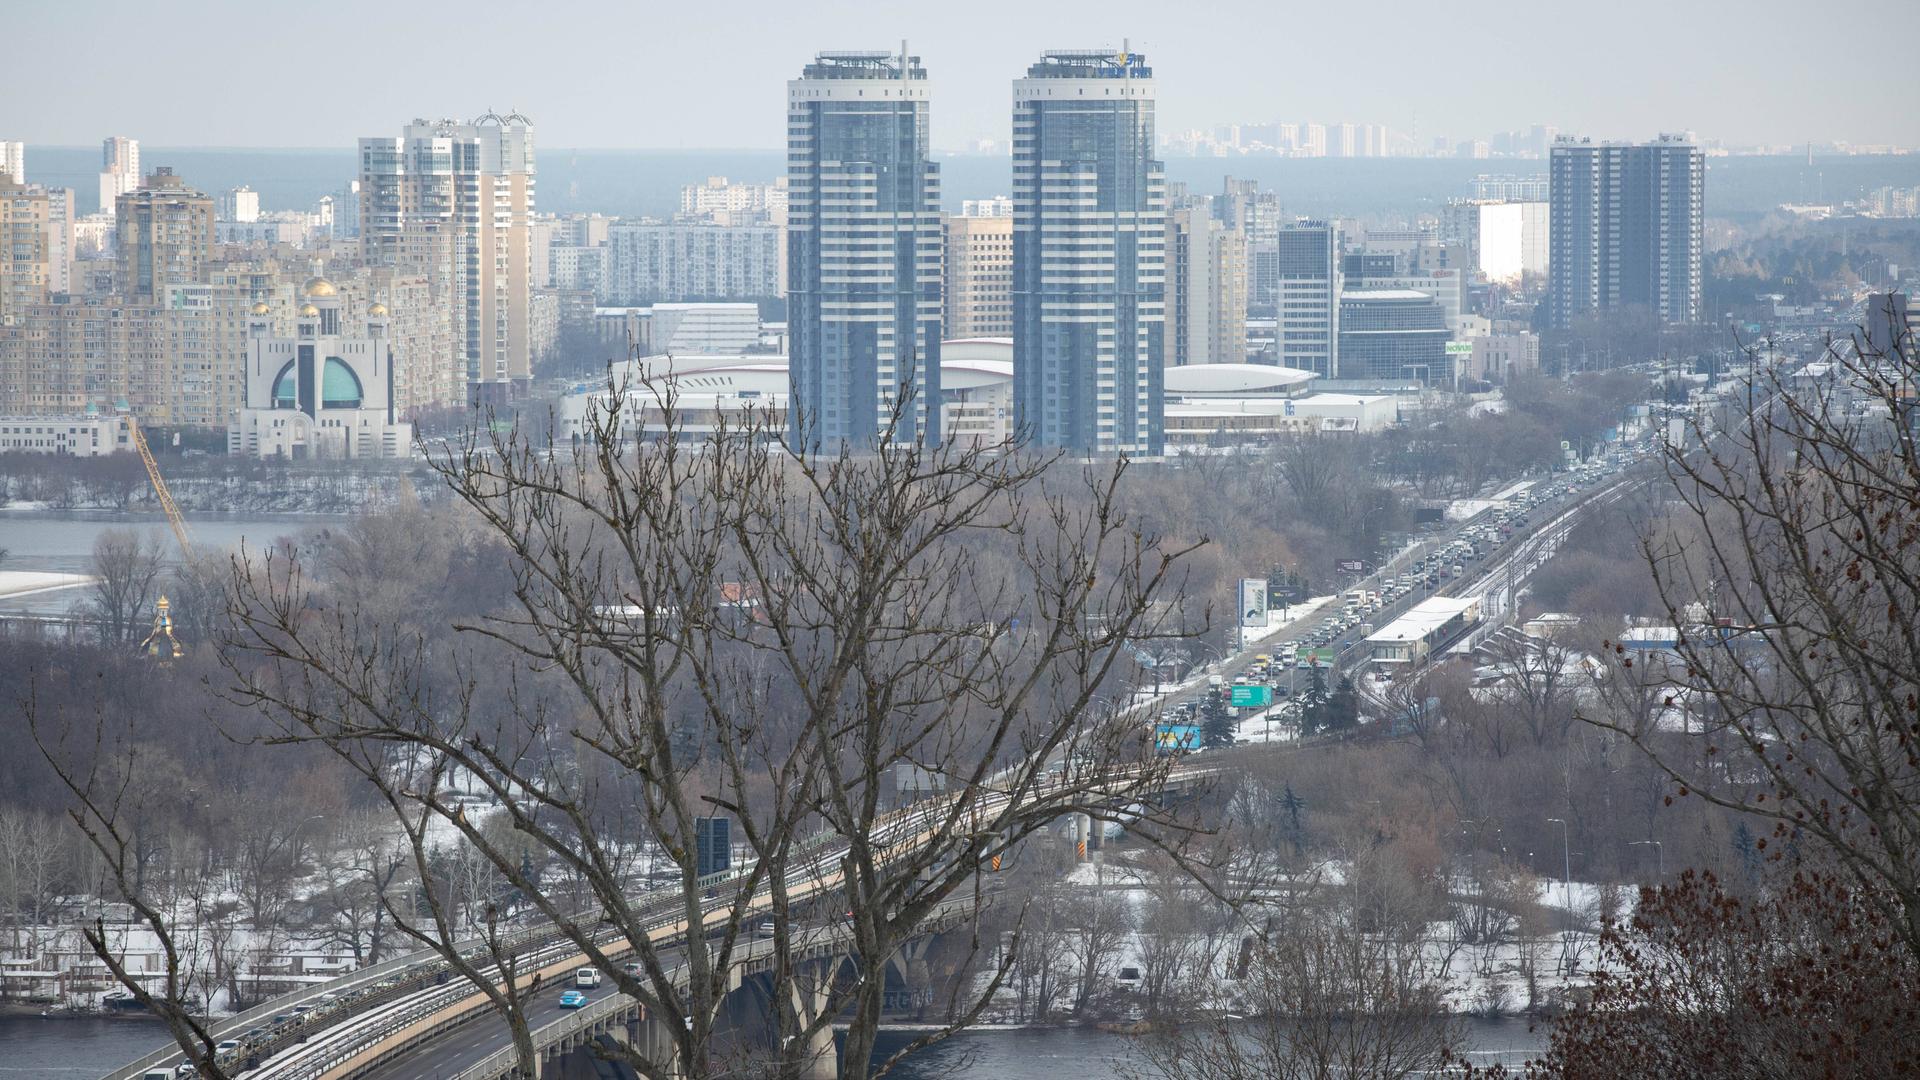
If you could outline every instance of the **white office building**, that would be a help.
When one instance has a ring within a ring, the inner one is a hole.
[[[127,446],[123,419],[117,415],[86,414],[71,416],[0,416],[0,454],[14,453],[90,457],[105,456]]]
[[[610,227],[599,299],[609,304],[645,304],[655,302],[759,300],[781,295],[782,230],[775,226],[725,226],[702,224],[636,224],[618,224]]]

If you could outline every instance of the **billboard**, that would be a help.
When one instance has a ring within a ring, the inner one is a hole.
[[[1240,626],[1245,627],[1265,629],[1268,623],[1267,581],[1261,578],[1249,578],[1240,580],[1239,595]]]
[[[1469,342],[1446,342],[1445,347],[1445,353],[1450,356],[1459,355],[1471,356],[1474,346]]]
[[[1162,723],[1155,728],[1155,742],[1156,750],[1161,753],[1183,752],[1197,750],[1202,746],[1201,728],[1195,725]]]
[[[1263,685],[1234,685],[1230,692],[1230,704],[1234,707],[1250,707],[1263,708],[1272,705],[1272,692],[1270,687]]]

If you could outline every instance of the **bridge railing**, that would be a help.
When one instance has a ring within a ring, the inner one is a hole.
[[[623,1013],[640,1009],[640,1001],[618,993],[587,1005],[563,1018],[529,1031],[536,1052],[616,1019]],[[510,1075],[519,1065],[517,1049],[510,1044],[450,1076],[445,1080],[493,1080]],[[847,925],[837,923],[805,930],[793,944],[793,954],[803,957],[816,955],[821,947],[843,944],[848,935]],[[955,918],[973,910],[973,899],[969,896],[950,899],[938,906],[926,925],[931,933],[941,931]],[[754,971],[758,962],[774,951],[777,943],[771,938],[754,938],[734,959],[734,966]],[[684,983],[688,968],[684,963],[675,968],[676,982]]]

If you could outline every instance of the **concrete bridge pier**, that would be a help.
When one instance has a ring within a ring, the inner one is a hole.
[[[656,1013],[642,1007],[635,1018],[622,1026],[625,1043],[648,1061],[676,1076],[684,1075],[679,1059],[680,1049],[671,1029]]]
[[[830,1025],[823,1025],[808,1041],[804,1054],[805,1061],[799,1074],[802,1080],[838,1080],[839,1070],[833,1030]],[[824,984],[802,985],[805,980],[795,979],[790,981],[793,1012],[802,1024],[810,1023],[829,1007],[830,987]]]

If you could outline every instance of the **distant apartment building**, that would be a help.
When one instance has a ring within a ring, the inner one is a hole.
[[[1448,204],[1443,214],[1443,239],[1464,249],[1466,266],[1489,281],[1517,284],[1527,277],[1544,277],[1549,267],[1550,204],[1544,201],[1528,202],[1475,199]]]
[[[585,291],[599,295],[605,291],[609,251],[606,245],[591,247],[555,244],[546,250],[546,260],[548,268],[547,283],[552,288],[570,291]]]
[[[732,227],[698,224],[619,223],[610,228],[603,258],[601,301],[616,305],[643,305],[661,301],[758,300],[780,296],[780,228],[773,226]]]
[[[217,220],[222,222],[247,223],[260,221],[261,212],[259,195],[249,187],[242,186],[228,191],[220,197]]]
[[[195,283],[212,258],[215,239],[214,202],[208,195],[189,187],[167,167],[158,167],[140,187],[117,197],[115,228],[122,293],[134,302],[154,303],[162,300],[169,285]]]
[[[48,198],[47,218],[48,290],[50,294],[72,292],[74,264],[77,254],[75,206],[76,192],[70,188],[40,188]]]
[[[1013,333],[1012,289],[1014,232],[1012,216],[967,216],[953,216],[945,219],[944,308],[943,327],[949,339],[1011,337]]]
[[[1508,174],[1481,174],[1473,179],[1470,185],[1470,195],[1472,199],[1520,202],[1547,202],[1550,194],[1550,180],[1547,174],[1512,175]]]
[[[1166,196],[1164,166],[1154,158],[1156,83],[1145,55],[1123,48],[1049,51],[1014,83],[1014,401],[1016,429],[1039,445],[1085,454],[1161,455],[1164,446],[1162,377],[1164,356]]]
[[[49,246],[49,199],[44,191],[26,186],[8,175],[0,175],[0,327],[10,326],[22,318],[31,306],[45,302],[49,293],[52,274]]]
[[[1323,157],[1328,155],[1328,130],[1325,125],[1317,123],[1306,123],[1301,125],[1298,152],[1300,156],[1313,157]]]
[[[1225,226],[1204,206],[1173,210],[1167,215],[1164,354],[1166,367],[1202,364],[1241,364],[1247,361],[1247,240],[1239,231]]]
[[[1339,362],[1340,298],[1344,283],[1339,225],[1330,222],[1302,221],[1283,226],[1277,233],[1274,281],[1276,294],[1276,355],[1280,366],[1315,372],[1326,379],[1346,377]]]
[[[725,225],[783,225],[788,204],[788,180],[784,177],[768,184],[736,183],[721,175],[706,178],[703,183],[682,186],[678,221]]]
[[[0,177],[10,177],[14,183],[23,185],[27,182],[25,164],[25,145],[22,141],[0,140]]]
[[[1328,126],[1329,143],[1327,152],[1328,156],[1347,158],[1358,156],[1358,142],[1356,124],[1344,122]]]
[[[1625,308],[1644,309],[1663,322],[1685,324],[1700,322],[1703,275],[1705,157],[1699,146],[1683,135],[1665,135],[1645,143],[1594,142],[1563,137],[1552,147],[1548,315],[1553,328],[1566,328],[1582,316]]]
[[[98,212],[109,214],[115,213],[119,197],[135,190],[141,185],[143,178],[138,141],[127,137],[113,136],[102,141],[102,167],[98,183]]]
[[[532,218],[535,209],[535,165],[533,124],[525,116],[488,113],[471,122],[414,120],[401,136],[360,139],[360,235],[367,260],[422,271],[450,283],[468,375],[470,399],[477,403],[502,401],[523,393],[531,373]]]
[[[931,84],[918,56],[881,52],[823,52],[788,84],[788,310],[791,392],[788,424],[801,444],[812,446],[873,446],[876,438],[940,441],[941,246],[939,173],[930,148]]]
[[[1276,240],[1282,217],[1282,206],[1277,192],[1260,190],[1257,180],[1229,177],[1224,178],[1222,195],[1213,201],[1216,215],[1226,227],[1240,233],[1251,247],[1269,246]]]
[[[972,218],[1011,218],[1014,214],[1012,197],[1002,195],[988,198],[963,200],[961,216]]]

